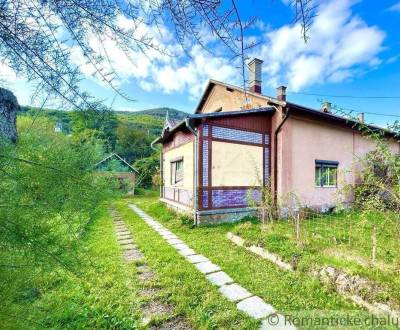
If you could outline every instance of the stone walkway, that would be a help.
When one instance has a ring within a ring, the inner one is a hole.
[[[180,316],[174,317],[170,316],[174,314],[173,307],[161,301],[158,297],[161,290],[154,282],[155,278],[155,274],[148,266],[144,260],[144,255],[135,244],[131,233],[126,226],[123,220],[115,210],[111,210],[112,217],[113,217],[116,230],[117,239],[123,250],[123,257],[126,262],[137,262],[138,277],[143,285],[143,287],[139,292],[141,297],[145,302],[145,303],[142,309],[142,317],[141,324],[146,327],[151,323],[153,319],[163,319],[161,323],[151,326],[150,329],[169,330],[192,330],[192,328],[184,318]]]
[[[277,313],[275,309],[261,298],[253,294],[238,284],[234,283],[233,279],[218,266],[202,255],[198,254],[174,234],[152,218],[135,205],[130,204],[129,207],[136,213],[151,227],[163,237],[165,241],[174,248],[200,271],[213,284],[219,287],[220,293],[229,300],[235,303],[238,309],[246,313],[250,316],[261,321],[261,329],[295,329],[295,327],[285,322],[284,316]]]

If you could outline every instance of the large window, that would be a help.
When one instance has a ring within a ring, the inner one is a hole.
[[[337,187],[337,178],[338,162],[334,161],[316,160],[315,163],[315,185],[318,187]]]
[[[171,161],[171,184],[175,185],[183,181],[183,157],[181,157]]]

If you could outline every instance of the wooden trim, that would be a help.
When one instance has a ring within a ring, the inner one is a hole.
[[[198,177],[197,196],[197,204],[199,209],[203,209],[203,195],[202,191],[203,185],[203,129],[203,125],[200,126],[199,132],[198,145],[199,143],[198,150],[199,150],[198,157],[197,161],[198,161]]]
[[[208,127],[208,186],[209,188],[212,187],[212,136],[213,126],[209,124]],[[212,209],[212,196],[209,190],[208,195],[208,209]]]
[[[174,163],[176,162],[183,161],[184,159],[184,157],[183,156],[180,156],[176,157],[170,160],[170,163]]]
[[[242,128],[231,126],[232,125],[221,124],[217,122],[213,122],[213,121],[209,119],[204,121],[210,125],[231,129],[248,132],[253,133],[260,133],[258,134],[268,133],[269,130],[263,131],[252,129]]]
[[[236,190],[253,189],[261,189],[261,186],[215,186],[207,188],[210,190]]]
[[[165,197],[163,197],[163,199],[179,204],[190,208],[194,206],[188,204],[184,204],[180,202],[178,201],[180,200],[177,200],[173,199],[175,200]],[[174,195],[175,197],[175,193],[174,191]]]
[[[265,156],[265,151],[266,147],[265,142],[265,134],[263,134],[262,137],[262,145],[263,143],[262,152],[262,179],[263,177],[262,182],[264,187],[265,185],[266,180],[265,173],[265,167],[266,163]]]
[[[205,210],[212,210],[229,209],[242,208],[246,208],[250,206],[246,204],[242,204],[244,205],[227,206],[216,207],[204,209]]]
[[[230,143],[244,145],[254,146],[263,147],[264,145],[263,143],[259,144],[260,143],[253,143],[241,141],[231,140],[219,138],[216,138],[212,137],[212,140],[218,142]]]

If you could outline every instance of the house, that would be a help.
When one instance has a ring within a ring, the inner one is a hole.
[[[302,205],[321,210],[333,207],[338,201],[338,193],[345,182],[352,182],[356,179],[350,170],[354,163],[355,157],[364,155],[375,148],[374,142],[363,135],[357,127],[361,122],[348,119],[332,114],[330,104],[326,102],[320,111],[287,101],[285,86],[278,87],[276,98],[262,95],[261,84],[261,60],[255,59],[250,62],[250,91],[214,80],[210,80],[194,113],[172,127],[166,125],[161,136],[152,143],[162,143],[161,166],[161,200],[170,206],[185,212],[193,212],[196,224],[237,220],[253,211],[249,204],[249,193],[253,194],[254,199],[260,198],[259,187],[267,184],[278,199],[291,193],[295,193]],[[374,126],[368,126],[371,130],[383,132],[387,139],[393,152],[400,153],[399,143],[393,133]],[[351,196],[346,196],[341,202],[351,203]]]
[[[133,195],[135,189],[137,170],[116,153],[112,153],[97,163],[95,167],[99,173],[103,174],[107,173],[110,174],[119,181],[119,185],[121,189],[125,190]]]

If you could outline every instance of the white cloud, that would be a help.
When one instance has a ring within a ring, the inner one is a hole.
[[[95,37],[90,38],[90,45],[99,54],[106,55],[104,49],[107,49],[107,55],[110,63],[104,62],[102,66],[103,73],[114,72],[118,78],[113,81],[116,86],[120,86],[124,83],[133,80],[145,91],[161,91],[167,94],[182,92],[187,93],[192,100],[199,97],[207,80],[211,78],[225,81],[236,82],[237,68],[229,61],[223,57],[208,52],[199,45],[193,45],[187,49],[188,54],[183,52],[182,48],[173,38],[171,34],[164,26],[151,27],[142,23],[135,28],[135,36],[138,40],[143,36],[151,37],[154,44],[161,49],[165,49],[168,54],[152,49],[146,50],[145,54],[138,49],[125,52],[112,40],[106,39],[102,43]],[[96,71],[93,65],[89,63],[78,46],[73,46],[71,50],[72,61],[79,66],[82,73],[87,77],[105,86],[107,85]],[[119,25],[125,28],[134,28],[134,22],[125,18],[119,18]],[[212,42],[212,38],[208,37],[207,41]]]
[[[399,12],[400,12],[400,2],[398,2],[396,3],[389,8],[390,11]]]
[[[286,83],[291,90],[299,90],[313,85],[328,82],[339,82],[351,78],[367,68],[376,67],[380,62],[378,55],[382,48],[382,44],[385,37],[385,33],[375,26],[369,26],[360,18],[352,13],[351,8],[355,1],[351,0],[332,0],[321,5],[313,24],[309,32],[310,38],[306,44],[301,38],[301,28],[299,24],[292,26],[287,25],[266,34],[266,42],[261,48],[261,57],[264,61],[265,68],[266,82],[273,87]]]
[[[17,75],[14,70],[10,67],[6,61],[0,61],[0,80],[2,80],[8,83],[13,83],[18,81],[19,79],[17,76]]]

